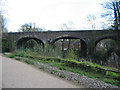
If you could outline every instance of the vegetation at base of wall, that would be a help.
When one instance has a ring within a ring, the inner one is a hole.
[[[38,56],[39,55],[45,57],[62,57],[61,54],[62,56],[61,50],[59,48],[55,47],[54,47],[51,45],[47,43],[44,45],[44,49],[42,43],[40,46],[35,40],[31,39],[33,40],[28,40],[26,44],[25,45],[25,49],[24,50],[26,53],[25,54],[33,55],[34,53],[34,56]]]
[[[44,57],[33,54],[31,53],[30,55],[28,52],[22,51],[19,52],[19,50],[14,52],[13,51],[13,55],[23,57],[27,57],[32,59],[36,59],[43,60],[40,62],[49,63],[49,61],[56,62],[61,62],[65,64],[65,66],[74,67],[82,68],[89,69],[92,71],[100,72],[103,71],[101,72],[106,72],[106,70],[112,70],[112,68],[105,66],[98,65],[98,64],[86,61],[87,62],[80,62],[73,59],[74,60],[60,58],[50,57]]]
[[[31,61],[33,60],[33,61],[42,63],[46,63],[53,67],[57,67],[60,70],[71,71],[69,72],[77,73],[81,75],[82,75],[92,78],[106,82],[111,84],[114,85],[120,86],[119,84],[120,82],[119,83],[120,79],[120,73],[119,73],[108,71],[113,69],[108,67],[103,66],[90,62],[79,62],[75,60],[65,59],[52,57],[48,57],[34,56],[28,54],[27,53],[25,57],[25,55],[22,57],[28,58],[28,60],[24,61],[29,64],[35,64]],[[18,57],[17,51],[14,55],[14,52],[12,55],[11,53],[12,58],[13,56],[17,56]],[[20,55],[19,55],[20,57],[22,56]],[[10,57],[10,55],[8,56]]]

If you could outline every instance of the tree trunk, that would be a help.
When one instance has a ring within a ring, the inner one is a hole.
[[[114,22],[115,26],[115,29],[118,30],[118,20],[117,22],[118,18],[117,19],[118,15],[117,17],[117,11],[115,2],[113,2],[114,11],[115,19],[115,24]]]

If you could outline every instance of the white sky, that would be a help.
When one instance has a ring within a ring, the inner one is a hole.
[[[8,19],[7,20],[8,31],[12,31],[13,32],[18,31],[18,30],[23,24],[33,22],[31,23],[36,23],[36,26],[40,27],[44,27],[47,30],[60,30],[62,24],[67,23],[65,24],[71,25],[72,29],[82,30],[85,29],[91,29],[87,22],[86,18],[88,14],[94,14],[98,16],[100,16],[99,15],[102,10],[100,5],[98,5],[100,0],[7,0],[7,4],[8,8],[7,11],[7,15],[4,16]],[[97,21],[98,24],[97,24],[99,28],[99,21]],[[96,17],[98,18],[100,17]]]

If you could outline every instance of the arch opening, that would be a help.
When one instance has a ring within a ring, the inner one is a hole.
[[[101,49],[100,53],[101,51],[101,53],[104,52],[103,54],[110,52],[109,53],[116,51],[116,50],[118,46],[117,45],[117,38],[115,37],[103,37],[105,38],[101,38],[97,40],[96,39],[95,46],[95,52],[97,52]]]
[[[108,52],[112,52],[116,49],[114,48],[117,48],[116,41],[112,39],[108,38],[104,39],[102,39],[98,42],[96,44],[96,52],[100,52],[104,54]]]
[[[40,47],[44,47],[44,44],[42,40],[38,39],[33,37],[34,38],[30,37],[25,37],[27,38],[22,38],[17,41],[16,44],[16,49],[20,49],[33,48],[33,46],[38,45]]]
[[[105,37],[101,38],[97,40],[96,40],[95,45],[96,47],[98,43],[103,40],[110,39],[115,41],[116,43],[117,38],[115,37]]]
[[[67,57],[67,54],[71,51],[69,50],[73,50],[75,52],[75,56],[76,54],[78,59],[81,57],[85,57],[87,54],[87,45],[85,41],[79,38],[75,37],[60,37],[58,38],[57,38],[51,42],[52,45],[56,47],[59,47],[61,50],[63,54],[63,58],[66,57]]]
[[[104,65],[113,66],[114,63],[114,67],[119,64],[115,63],[116,59],[111,57],[115,57],[114,56],[116,53],[116,51],[118,47],[116,43],[116,39],[114,38],[110,38],[106,37],[108,38],[103,38],[98,40],[98,42],[97,40],[95,44],[96,48],[95,47],[96,51],[96,54],[95,52],[94,58],[96,61],[95,62],[99,64]]]

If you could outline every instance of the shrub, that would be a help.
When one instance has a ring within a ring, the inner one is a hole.
[[[69,59],[77,59],[78,58],[74,50],[72,49],[68,51],[66,55],[66,58]]]

